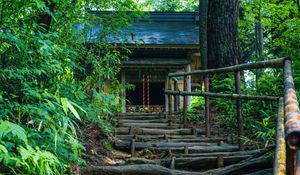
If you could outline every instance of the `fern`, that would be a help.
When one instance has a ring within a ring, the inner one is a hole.
[[[22,141],[26,146],[28,143],[28,142],[25,130],[23,128],[16,124],[12,123],[8,121],[6,121],[0,120],[0,140],[6,139],[11,140],[16,139]]]
[[[17,166],[25,167],[24,168],[29,172],[25,172],[29,174],[46,175],[57,175],[62,174],[63,166],[62,168],[61,164],[55,155],[54,156],[51,152],[45,151],[38,149],[33,149],[33,148],[29,146],[25,147],[27,148],[21,147],[18,148],[18,152],[20,153],[21,157],[17,162]]]

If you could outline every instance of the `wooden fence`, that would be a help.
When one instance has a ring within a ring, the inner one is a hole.
[[[211,133],[210,118],[210,98],[227,98],[236,100],[236,109],[238,125],[237,129],[238,131],[238,142],[240,150],[244,149],[243,141],[241,139],[244,134],[244,124],[242,112],[242,100],[273,101],[279,103],[278,116],[277,136],[276,141],[276,151],[274,165],[274,174],[296,174],[300,173],[300,150],[300,116],[298,100],[296,95],[291,68],[292,63],[290,58],[281,58],[277,59],[263,61],[243,64],[227,67],[215,69],[197,70],[189,72],[171,73],[168,75],[169,79],[168,81],[169,85],[165,92],[168,96],[169,108],[169,112],[172,113],[171,104],[174,103],[175,111],[178,106],[178,96],[183,96],[183,121],[184,126],[187,126],[187,96],[201,96],[205,98],[205,109],[206,131],[207,137],[210,137]],[[241,94],[241,71],[259,69],[264,69],[267,68],[284,68],[284,98],[272,96],[254,96]],[[218,74],[228,73],[233,71],[235,75],[235,94],[214,93],[209,91],[210,86],[209,85],[211,75]],[[205,77],[204,84],[204,92],[187,92],[187,76],[192,76],[194,75],[200,75]],[[176,77],[184,77],[184,90],[180,92],[176,85]],[[174,90],[171,89],[171,84],[174,80]],[[173,102],[171,96],[175,97]]]

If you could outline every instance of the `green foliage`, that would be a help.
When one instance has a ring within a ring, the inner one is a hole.
[[[131,0],[110,0],[106,1],[86,0],[55,0],[51,1],[37,0],[25,1],[21,0],[11,1],[0,0],[0,116],[0,164],[5,166],[10,174],[70,174],[72,166],[83,163],[80,157],[84,148],[78,140],[77,134],[78,126],[82,122],[89,121],[98,124],[108,135],[111,130],[109,122],[105,120],[115,111],[119,109],[117,95],[121,91],[117,88],[119,84],[115,77],[119,71],[118,65],[121,57],[127,58],[109,44],[103,42],[103,37],[110,33],[118,34],[124,26],[128,25],[135,13],[130,16],[124,11],[136,10],[138,6]],[[86,39],[86,32],[95,22],[103,22],[103,29],[94,44],[87,44]],[[88,8],[95,10],[113,9],[117,11],[109,15],[100,16],[87,12]],[[111,82],[111,92],[104,93],[106,82]],[[87,28],[80,30],[75,30],[75,25],[84,24]]]
[[[183,1],[177,0],[145,0],[140,3],[143,9],[143,10],[148,11],[194,11],[198,9],[199,0],[187,0]]]
[[[0,120],[0,159],[2,163],[14,172],[18,174],[40,174],[44,175],[57,174],[62,174],[64,168],[61,163],[55,155],[48,151],[42,150],[38,147],[35,149],[30,146],[28,140],[26,131],[18,125],[7,121]]]
[[[191,104],[192,108],[202,108],[203,110],[205,102],[203,97],[193,96],[191,99]]]
[[[300,13],[299,8],[300,7],[297,1],[290,1],[270,0],[266,1],[254,0],[243,0],[241,3],[241,17],[239,23],[241,46],[243,61],[254,61],[282,57],[287,56],[293,59],[293,72],[296,88],[300,85],[299,82],[300,73],[298,68],[300,63],[300,57],[299,53],[300,45],[298,44],[299,38],[300,21],[299,17]],[[253,137],[261,138],[264,141],[273,140],[275,136],[277,105],[272,103],[254,102],[247,102],[244,112],[253,116],[251,120],[245,122],[247,127],[251,129],[251,133],[255,133]],[[259,72],[253,72],[251,80],[248,84],[247,93],[257,95],[266,95],[283,96],[283,84],[282,73],[279,71],[271,71]],[[263,31],[264,57],[258,57],[257,50],[258,46],[256,41],[259,40],[258,34],[259,12],[261,6],[261,22]]]
[[[293,59],[293,73],[295,81],[296,87],[300,85],[299,82],[300,73],[298,68],[300,64],[300,56],[299,51],[300,47],[299,43],[300,17],[299,4],[295,1],[266,0],[261,1],[262,13],[262,23],[264,38],[263,37],[264,49],[265,57],[259,59],[255,53],[257,46],[255,42],[257,39],[257,30],[256,25],[258,22],[260,0],[241,0],[241,7],[242,11],[241,16],[239,23],[241,46],[243,59],[245,61],[260,60],[278,57],[288,56]]]
[[[276,128],[278,107],[276,102],[249,101],[243,100],[242,106],[243,108],[244,125],[247,137],[248,138],[243,138],[249,142],[249,139],[259,140],[265,142],[274,141]],[[282,96],[283,90],[283,76],[281,71],[275,71],[267,70],[262,73],[260,78],[256,81],[250,76],[254,73],[249,72],[245,73],[244,78],[248,80],[242,83],[242,93],[257,96],[261,95],[278,96]],[[236,130],[237,123],[236,112],[236,100],[216,99],[211,101],[217,110],[220,120],[221,127],[227,130],[232,131]],[[225,93],[234,93],[234,79],[232,74],[228,74],[227,78],[221,79],[213,79],[212,86],[220,92]],[[230,132],[233,134],[236,132]]]

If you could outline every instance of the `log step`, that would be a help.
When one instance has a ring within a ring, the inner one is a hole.
[[[143,141],[147,142],[152,141],[156,141],[167,142],[165,141],[172,142],[203,142],[214,143],[212,142],[218,143],[221,141],[225,141],[225,139],[220,137],[216,137],[208,138],[203,136],[187,135],[146,135],[116,135],[115,137],[121,140],[125,141],[129,141],[133,139],[136,139],[136,141]]]
[[[143,119],[139,120],[129,119],[120,119],[119,118],[118,123],[168,123],[172,122],[175,123],[179,123],[180,121],[175,119],[171,120],[173,119],[151,119],[147,120]]]
[[[115,128],[115,135],[131,134],[146,135],[165,135],[163,134],[172,135],[190,135],[194,134],[193,131],[194,130],[190,128],[178,129],[159,129],[141,128],[135,128],[125,127],[121,127],[119,128]],[[200,129],[195,130],[196,134],[203,133],[204,133],[204,131]]]
[[[135,142],[134,145],[136,150],[140,150],[148,148],[175,148],[180,147],[184,148],[185,146],[189,147],[198,146],[205,146],[209,147],[218,145],[215,143],[207,143],[203,142],[193,143],[178,143],[160,142],[153,143],[147,142]],[[120,141],[122,142],[117,141],[115,143],[114,141],[114,146],[116,149],[121,150],[129,151],[129,150],[131,146],[131,142],[129,141]]]
[[[188,147],[188,152],[191,153],[204,153],[221,152],[229,152],[238,151],[238,146],[232,145],[224,145],[222,146],[196,146]],[[167,151],[171,150],[171,151],[176,153],[176,152],[181,153],[186,150],[185,149],[184,147],[170,147],[166,148],[164,147],[160,148],[156,148],[154,147],[150,149],[152,149],[156,151]]]
[[[122,119],[126,120],[124,119],[129,120],[148,120],[163,119],[168,119],[163,116],[117,116],[117,119],[124,120]]]
[[[206,157],[223,156],[230,156],[253,155],[259,154],[264,152],[266,150],[264,149],[260,149],[256,150],[243,151],[227,152],[218,152],[206,153],[202,153],[186,154],[176,154],[173,156],[180,157],[192,158],[195,157]]]
[[[119,127],[129,127],[134,126],[132,127],[148,128],[169,129],[176,129],[180,128],[180,125],[179,124],[167,123],[119,123]]]
[[[172,159],[173,158],[163,159],[161,161],[161,165],[164,166],[168,167],[171,164],[172,160],[175,162],[175,168],[178,169],[200,170],[206,170],[216,168],[220,168],[220,166],[226,166],[237,163],[243,160],[247,159],[251,157],[251,155],[243,155],[239,156],[228,156],[220,157],[216,156],[212,157],[204,157],[184,158],[176,158],[176,157]],[[221,161],[223,162],[220,163],[220,160]]]

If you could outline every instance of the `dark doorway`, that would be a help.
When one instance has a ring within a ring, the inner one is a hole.
[[[151,82],[149,85],[149,99],[150,105],[165,105],[165,99],[164,92],[165,84],[163,83],[159,83]],[[135,85],[135,89],[133,90],[127,90],[126,94],[126,98],[128,101],[127,103],[130,105],[143,105],[143,88],[142,83],[130,83]],[[145,83],[145,105],[148,105],[147,89],[147,85]]]

